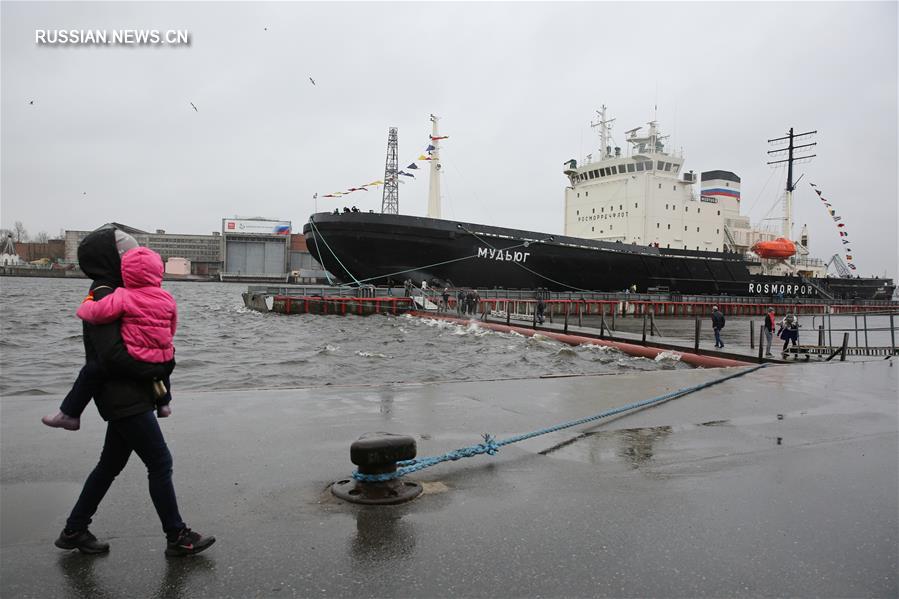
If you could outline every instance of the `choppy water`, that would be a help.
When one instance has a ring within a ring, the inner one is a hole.
[[[674,359],[651,360],[627,356],[615,350],[593,346],[571,347],[540,336],[531,338],[438,321],[401,316],[339,317],[330,316],[261,314],[244,308],[241,296],[244,284],[168,282],[163,286],[172,293],[179,305],[179,328],[175,338],[177,367],[173,377],[173,389],[199,390],[300,387],[333,385],[517,378],[559,374],[615,373],[624,371],[690,368]],[[65,394],[84,360],[81,325],[74,313],[90,283],[83,279],[41,279],[0,277],[0,396]]]

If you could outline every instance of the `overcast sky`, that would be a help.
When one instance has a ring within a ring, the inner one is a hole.
[[[563,161],[597,151],[598,137],[588,124],[603,103],[616,120],[612,139],[624,147],[624,132],[657,116],[673,147],[684,150],[687,170],[730,169],[742,178],[743,211],[756,220],[777,216],[786,173],[766,166],[767,139],[816,128],[817,157],[796,170],[806,174],[795,195],[796,235],[804,222],[810,226],[812,254],[825,259],[841,249],[836,227],[806,182],[817,183],[847,224],[860,274],[897,275],[897,3],[676,3],[229,3],[26,3],[2,2],[2,198],[0,228],[21,220],[30,233],[92,228],[112,220],[146,230],[206,234],[221,228],[221,219],[238,215],[290,220],[297,233],[312,211],[315,192],[319,211],[350,204],[380,211],[381,191],[359,192],[338,201],[320,196],[383,178],[388,126],[398,126],[401,167],[419,155],[428,142],[430,112],[442,117],[444,218],[550,232],[563,231]],[[50,46],[35,44],[36,29],[181,29],[190,31],[190,46]],[[400,187],[400,212],[425,215],[427,204],[427,175]]]

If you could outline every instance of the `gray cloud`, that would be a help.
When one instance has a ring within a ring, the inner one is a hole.
[[[141,228],[188,233],[212,232],[226,215],[258,215],[292,220],[297,230],[313,210],[312,197],[382,177],[388,126],[399,126],[400,161],[413,160],[427,143],[429,113],[440,114],[442,130],[452,138],[444,145],[444,217],[552,232],[562,231],[563,161],[595,151],[598,141],[588,122],[604,102],[617,119],[613,132],[622,146],[624,131],[658,116],[675,149],[683,148],[690,170],[728,169],[742,176],[744,210],[758,220],[768,213],[784,184],[784,173],[766,167],[767,139],[784,135],[788,128],[819,130],[817,158],[797,170],[806,175],[796,195],[796,226],[809,223],[813,253],[825,259],[841,248],[834,225],[805,182],[816,182],[829,196],[849,228],[861,273],[897,275],[897,3],[56,3],[1,3],[2,13],[2,227],[22,220],[31,232],[93,227],[111,219]],[[190,47],[47,47],[34,44],[35,28],[138,29],[189,29],[193,38]],[[400,211],[415,214],[426,212],[427,177],[424,173],[400,189]],[[380,192],[372,191],[335,203],[319,200],[320,211],[351,202],[363,209],[380,209]]]

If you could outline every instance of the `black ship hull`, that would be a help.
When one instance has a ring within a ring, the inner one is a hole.
[[[844,299],[890,299],[894,288],[891,279],[862,279],[777,277],[750,274],[750,263],[737,254],[646,247],[421,217],[358,212],[314,214],[303,228],[309,250],[324,268],[345,284],[398,284],[407,279],[457,287],[523,289],[545,288],[555,291],[622,291],[635,285],[640,292],[657,290],[674,293],[707,295],[832,297]]]

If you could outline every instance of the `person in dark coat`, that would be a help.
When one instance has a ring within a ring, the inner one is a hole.
[[[718,306],[713,306],[711,318],[712,318],[712,323],[715,339],[715,348],[723,348],[724,344],[720,336],[720,331],[725,327],[725,316],[719,311]]]
[[[169,376],[175,361],[162,364],[136,361],[129,355],[121,335],[121,321],[102,325],[83,324],[83,340],[87,362],[98,362],[107,374],[93,397],[100,415],[107,423],[107,431],[99,462],[85,482],[79,497],[55,543],[58,548],[70,550],[77,549],[83,553],[106,553],[110,544],[98,540],[88,528],[104,496],[133,453],[138,455],[147,468],[150,494],[167,540],[165,556],[185,556],[205,550],[215,542],[215,537],[201,535],[187,527],[179,513],[172,477],[172,457],[157,421],[153,381]],[[133,238],[111,226],[105,226],[89,234],[79,245],[78,258],[82,271],[92,279],[91,294],[98,301],[122,285],[121,253],[137,244]]]
[[[798,330],[800,326],[798,320],[798,318],[791,313],[787,313],[781,323],[781,328],[779,332],[779,337],[784,340],[782,352],[786,356],[788,347],[791,342],[793,346],[796,346],[798,341]]]
[[[536,311],[535,315],[537,324],[543,324],[545,319],[545,312],[546,304],[544,299],[541,295],[538,299],[536,306]]]
[[[457,311],[457,315],[460,317],[465,313],[466,309],[466,294],[464,290],[460,288],[457,293],[457,303],[456,307]]]

